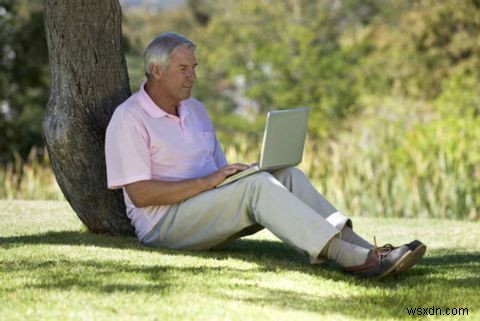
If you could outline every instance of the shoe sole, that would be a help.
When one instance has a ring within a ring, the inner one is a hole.
[[[424,255],[426,251],[426,245],[422,244],[415,249],[415,250],[411,252],[407,258],[405,258],[404,262],[401,262],[404,264],[399,265],[397,268],[394,272],[396,274],[404,272],[411,268],[419,262]]]
[[[412,254],[413,252],[409,250],[410,251],[405,252],[404,255],[397,260],[390,268],[380,275],[374,278],[377,279],[381,279],[390,275],[396,274],[395,273],[396,271],[404,266],[407,260]]]

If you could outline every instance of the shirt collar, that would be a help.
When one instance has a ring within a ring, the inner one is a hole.
[[[145,91],[145,86],[146,82],[143,82],[140,87],[137,97],[140,104],[143,109],[150,117],[155,118],[159,118],[167,116],[172,116],[163,110],[164,109],[159,108],[156,104]],[[188,114],[188,100],[181,101],[178,107],[178,111],[180,119],[185,119]]]

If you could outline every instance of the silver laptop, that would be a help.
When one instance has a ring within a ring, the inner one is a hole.
[[[220,187],[233,182],[239,179],[260,171],[267,171],[272,172],[280,169],[297,165],[302,161],[303,153],[307,130],[309,107],[272,111],[268,112],[266,121],[260,158],[258,165],[252,167],[228,177],[216,187]]]

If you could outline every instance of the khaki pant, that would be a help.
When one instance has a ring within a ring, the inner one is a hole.
[[[244,178],[223,187],[204,192],[185,201],[173,205],[150,233],[143,239],[143,243],[149,246],[179,249],[204,250],[222,247],[242,236],[254,233],[262,229],[266,228],[284,242],[309,256],[312,263],[318,262],[321,250],[330,239],[341,231],[345,224],[351,226],[350,220],[338,211],[320,195],[301,171],[296,168],[288,168],[273,173],[261,172]]]

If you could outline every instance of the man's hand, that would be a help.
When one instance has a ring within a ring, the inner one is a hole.
[[[234,164],[230,164],[224,167],[219,169],[213,173],[203,178],[204,181],[209,190],[213,188],[219,184],[226,178],[236,173],[247,169],[252,166],[245,164],[240,163],[236,163]]]

